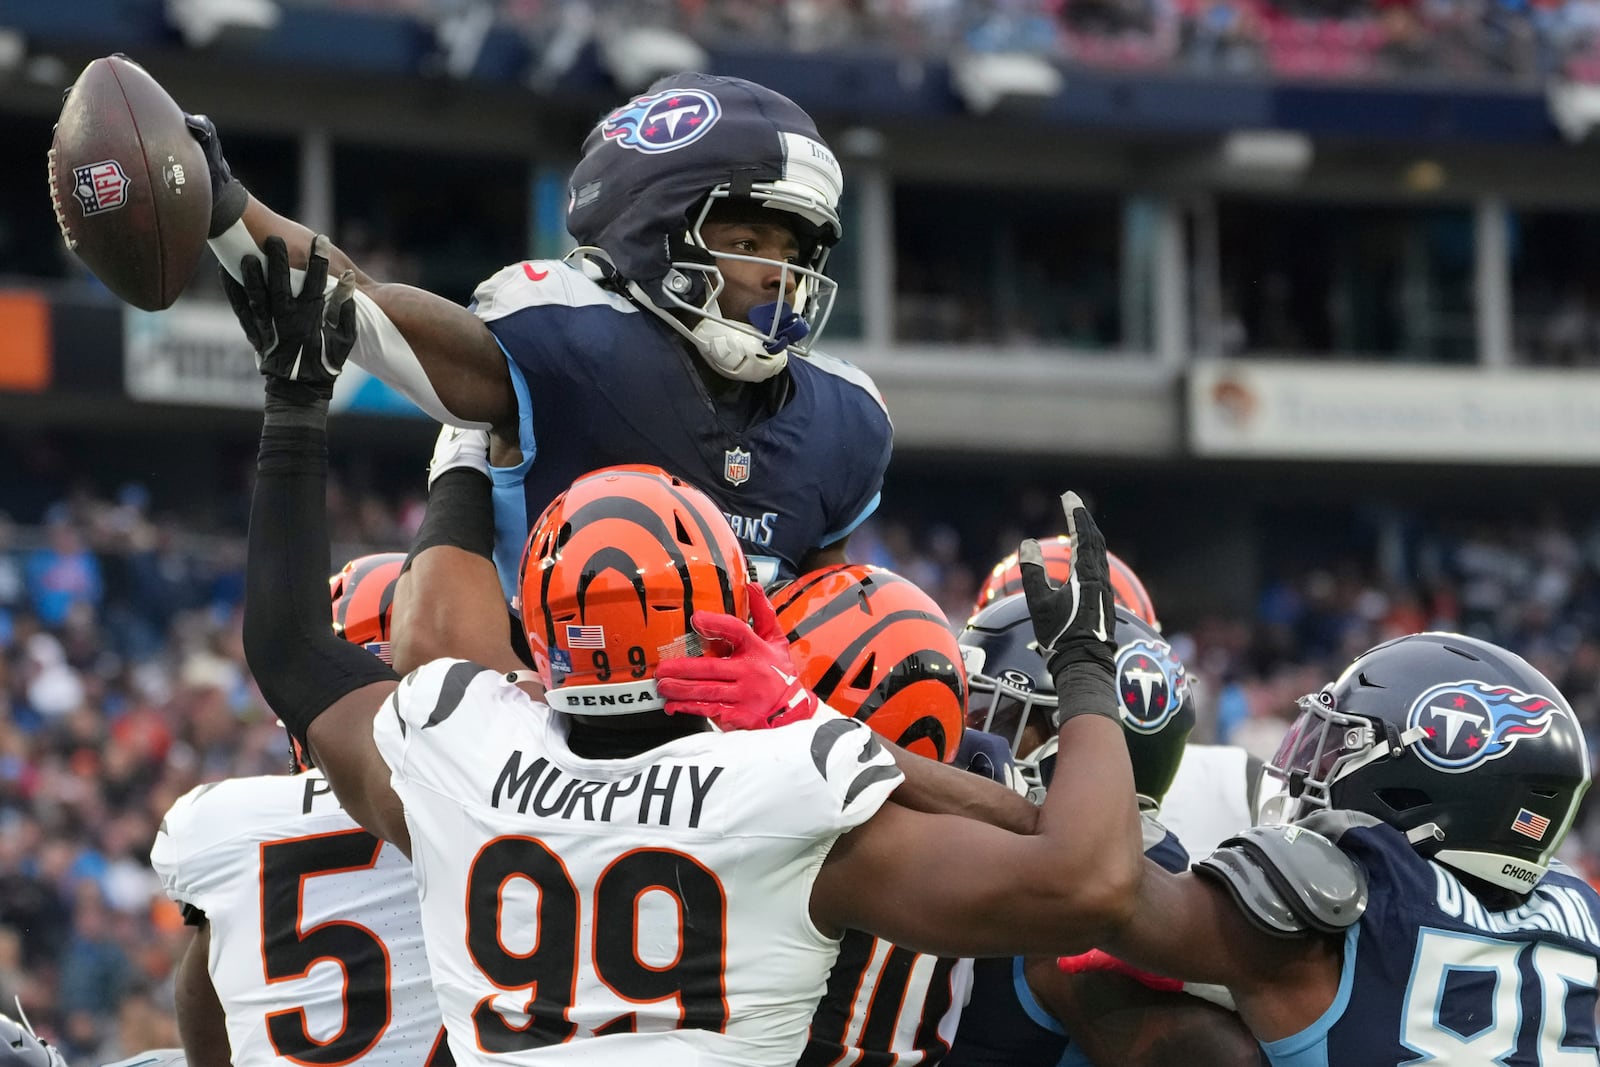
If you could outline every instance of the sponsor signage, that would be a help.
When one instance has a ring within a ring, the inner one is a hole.
[[[228,305],[196,301],[181,301],[172,308],[154,313],[128,308],[124,311],[124,385],[128,395],[137,401],[260,410],[264,391],[252,351]],[[401,395],[349,363],[338,381],[330,410],[421,417],[423,413]]]
[[[1196,360],[1189,371],[1188,418],[1190,444],[1196,455],[1222,457],[1506,463],[1588,464],[1600,460],[1600,372],[1538,369],[1428,368],[1350,363]]]

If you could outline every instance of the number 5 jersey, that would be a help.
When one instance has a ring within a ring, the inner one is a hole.
[[[836,837],[874,814],[901,779],[891,757],[863,724],[825,710],[809,721],[763,732],[697,732],[624,759],[580,758],[566,745],[567,720],[494,672],[460,660],[438,660],[409,675],[376,715],[375,735],[405,809],[435,988],[457,1062],[725,1067],[792,1067],[804,1046],[808,1025],[839,947],[810,920],[810,894],[817,873]]]
[[[182,905],[189,923],[210,922],[209,973],[225,1014],[234,1067],[264,1067],[288,1061],[308,1067],[334,1067],[359,1059],[376,1067],[439,1067],[450,1062],[424,953],[416,890],[405,856],[359,827],[340,807],[321,773],[243,778],[199,786],[178,800],[163,819],[150,857],[169,897]]]

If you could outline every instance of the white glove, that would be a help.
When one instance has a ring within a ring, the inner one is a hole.
[[[479,429],[466,429],[444,424],[436,440],[434,451],[429,466],[428,485],[431,489],[435,479],[448,470],[466,467],[480,472],[486,477],[490,477],[488,452],[489,440],[487,431]]]

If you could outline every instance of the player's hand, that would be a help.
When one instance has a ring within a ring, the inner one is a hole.
[[[723,730],[767,729],[810,718],[820,705],[816,697],[800,683],[789,650],[787,638],[767,597],[757,582],[747,583],[753,627],[732,615],[697,611],[690,622],[701,638],[722,643],[729,649],[725,655],[706,654],[661,661],[656,670],[656,684],[667,714],[692,714],[707,717]]]
[[[355,304],[350,300],[354,287],[354,271],[346,271],[337,286],[325,293],[328,261],[319,248],[327,239],[319,234],[312,241],[305,277],[299,295],[292,293],[287,247],[282,237],[268,237],[262,246],[266,267],[254,256],[245,256],[240,265],[243,283],[236,282],[223,270],[221,280],[235,314],[256,353],[258,370],[269,379],[305,384],[325,398],[331,396],[335,379],[341,372],[356,339]]]
[[[1185,988],[1184,983],[1179,980],[1141,970],[1099,949],[1093,949],[1088,952],[1074,956],[1061,957],[1057,958],[1057,966],[1063,973],[1072,974],[1103,972],[1125,975],[1154,990],[1167,992],[1180,991]]]
[[[200,144],[207,162],[212,194],[212,216],[208,237],[215,238],[227,230],[242,216],[248,202],[248,194],[243,184],[234,177],[222,153],[219,136],[215,125],[205,114],[184,114],[184,119],[192,137]]]
[[[1070,580],[1059,586],[1052,585],[1045,569],[1041,548],[1035,539],[1024,540],[1019,549],[1021,579],[1038,645],[1056,682],[1058,694],[1058,718],[1089,710],[1115,717],[1114,702],[1103,709],[1070,706],[1063,691],[1074,668],[1089,668],[1096,681],[1110,681],[1117,648],[1115,635],[1116,619],[1105,540],[1077,493],[1066,492],[1062,497],[1072,549]]]
[[[450,470],[466,468],[477,471],[486,477],[490,477],[488,452],[489,448],[489,436],[487,431],[479,429],[465,429],[446,424],[441,426],[429,467],[427,484],[431,488],[438,477]]]

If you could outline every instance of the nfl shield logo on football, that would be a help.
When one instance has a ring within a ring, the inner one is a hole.
[[[726,480],[733,485],[740,485],[749,479],[751,471],[751,452],[736,448],[725,451],[725,468],[724,475]]]
[[[121,207],[127,200],[129,181],[119,162],[115,160],[107,160],[75,168],[74,174],[74,194],[86,216]]]

